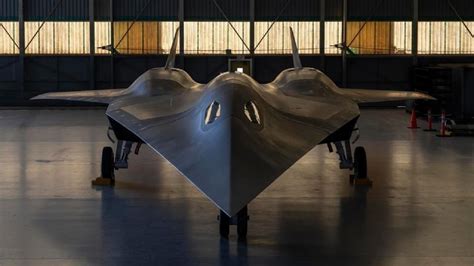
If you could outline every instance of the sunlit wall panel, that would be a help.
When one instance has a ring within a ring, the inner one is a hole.
[[[100,48],[111,44],[111,23],[109,22],[95,22],[94,24],[95,38],[95,53],[98,54],[106,54],[110,53],[110,52],[104,49]]]
[[[16,41],[17,45],[19,41],[18,26],[19,26],[18,22],[0,22],[0,54],[17,54],[20,52],[15,44]],[[13,39],[15,41],[12,41],[12,37]]]
[[[122,54],[165,54],[169,52],[175,32],[180,23],[176,22],[161,22],[154,21],[150,22],[135,22],[132,26],[132,22],[114,22],[114,41],[116,50]],[[110,45],[111,41],[111,22],[95,22],[95,43],[96,47],[101,47]],[[106,54],[110,52],[100,48],[95,50],[97,54]]]
[[[354,54],[406,54],[411,52],[411,22],[372,21],[367,22],[361,21],[359,22],[351,21],[347,23],[347,44]]]
[[[474,54],[474,43],[473,38],[466,27],[460,22],[419,22],[418,31],[418,54]],[[466,26],[472,31],[474,31],[474,22],[466,22]]]
[[[340,49],[335,47],[335,45],[340,44],[342,41],[342,22],[335,21],[331,21],[329,22],[325,22],[325,45],[324,49],[326,54],[340,54],[341,50]]]
[[[123,54],[164,54],[168,53],[171,47],[175,32],[179,25],[179,22],[159,22],[155,21],[149,22],[142,22],[138,21],[134,23],[130,21],[122,21],[118,22],[114,22],[114,46],[118,53]],[[104,22],[95,23],[96,31],[96,43],[98,47],[110,45],[110,23]],[[97,53],[109,53],[101,49],[98,49]],[[176,48],[179,49],[179,42]]]
[[[410,22],[393,22],[393,32],[394,30],[393,39],[393,44],[394,48],[393,53],[396,54],[411,54],[412,52],[412,23]]]
[[[42,22],[29,22],[25,22],[25,53],[30,54],[84,54],[89,53],[89,22],[45,22],[43,26],[40,28]]]
[[[239,34],[239,36],[232,28],[228,22],[218,22],[196,21],[191,22],[185,22],[184,32],[185,36],[184,42],[185,46],[184,51],[188,54],[225,54],[227,49],[231,49],[233,54],[242,54],[249,53],[245,46],[245,45],[249,46],[250,36],[249,34],[250,30],[250,23],[246,22],[240,22],[232,21],[233,26]],[[240,35],[246,44],[243,43],[239,37]]]
[[[290,26],[293,30],[298,44],[299,52],[302,54],[315,54],[319,53],[319,22],[304,21],[296,22],[284,21],[286,22],[275,22],[266,36],[265,34],[272,24],[271,22],[255,22],[255,41],[258,46],[255,52],[261,54],[287,54],[291,53]]]
[[[469,32],[464,25],[460,25],[459,28],[460,28],[459,32],[460,40],[460,44],[459,53],[464,54],[474,54],[474,39],[473,37]],[[467,27],[471,32],[472,33],[474,33],[474,22],[466,22]]]

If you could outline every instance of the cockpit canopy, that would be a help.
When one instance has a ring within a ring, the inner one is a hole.
[[[179,94],[188,89],[191,89],[201,85],[193,80],[186,72],[180,69],[172,68],[168,69],[162,68],[155,68],[149,70],[140,76],[128,89],[128,93],[138,96],[143,96],[172,95]]]
[[[293,69],[288,69],[281,72],[272,83],[273,83],[281,89],[283,93],[289,96],[306,96],[327,97],[334,94],[337,87],[325,74],[320,71],[313,68],[291,68]]]

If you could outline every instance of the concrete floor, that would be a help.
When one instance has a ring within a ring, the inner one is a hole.
[[[94,189],[89,183],[100,171],[100,150],[110,143],[105,135],[107,124],[102,110],[1,110],[0,118],[0,265],[147,265],[328,265],[474,265],[474,142],[472,138],[436,138],[433,133],[407,129],[408,116],[401,110],[363,110],[360,124],[361,138],[358,144],[366,147],[369,163],[369,174],[375,183],[371,190],[356,189],[348,185],[348,170],[339,170],[337,156],[328,152],[325,146],[315,148],[290,169],[249,205],[250,219],[248,242],[240,243],[236,240],[234,227],[230,240],[221,240],[218,235],[217,209],[165,161],[145,147],[139,156],[131,156],[130,169],[118,171],[116,188]]]

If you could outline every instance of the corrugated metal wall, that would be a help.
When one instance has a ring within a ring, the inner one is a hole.
[[[319,20],[320,14],[320,5],[319,0],[308,1],[306,0],[287,0],[255,0],[255,15],[257,21],[272,21],[275,19],[288,2],[288,5],[281,16],[279,20],[282,21],[296,21],[294,20],[303,21],[310,21]]]
[[[342,0],[326,0],[325,5],[325,16],[326,20],[331,21],[338,20],[342,20],[342,9],[343,3],[342,5]]]
[[[370,17],[374,20],[385,20],[406,21],[412,19],[413,0],[348,0],[348,19],[355,21],[365,20]],[[42,20],[46,17],[58,1],[62,2],[57,10],[52,14],[50,21],[73,21],[88,20],[88,0],[24,0],[25,4],[25,19],[32,21]],[[464,20],[474,20],[474,0],[424,0],[419,0],[419,21],[428,21],[459,20],[447,2],[450,1]],[[319,20],[319,10],[320,0],[290,0],[287,8],[280,19],[286,21],[298,21]],[[189,21],[225,21],[223,17],[215,6],[212,0],[184,0],[185,6],[185,19]],[[173,21],[178,19],[178,0],[152,0],[139,20]],[[288,0],[255,0],[255,13],[257,21],[270,21],[275,19]],[[141,9],[149,0],[114,0],[114,20],[132,20]],[[247,20],[249,16],[249,0],[216,0],[231,20]],[[0,21],[18,20],[18,0],[0,0]],[[326,17],[327,21],[336,20],[341,20],[342,14],[342,0],[326,0]],[[110,0],[95,0],[95,16],[98,21],[109,20]]]
[[[213,0],[184,0],[184,12],[185,20],[190,21],[226,21],[215,5]],[[249,0],[215,0],[217,4],[221,7],[224,12],[229,19],[234,21],[249,20]]]
[[[0,21],[13,21],[18,20],[18,0],[0,0]]]
[[[359,21],[364,21],[368,19],[378,21],[404,21],[411,20],[413,16],[413,0],[348,0],[348,20]]]
[[[144,7],[146,7],[143,13],[139,16],[138,20],[143,21],[174,21],[178,20],[178,5],[179,1],[175,0],[130,0],[114,0],[113,6],[114,10],[114,21],[130,21],[134,20],[136,16],[141,12]]]
[[[458,21],[458,18],[450,7],[447,0],[419,0],[419,21]],[[474,0],[449,0],[462,18],[464,20],[474,20]]]
[[[94,16],[96,21],[110,21],[110,0],[94,0]]]
[[[24,0],[24,10],[25,20],[30,21],[41,21],[46,19],[56,5],[59,3],[57,9],[53,12],[51,16],[48,20],[51,21],[84,21],[88,20],[88,0]]]

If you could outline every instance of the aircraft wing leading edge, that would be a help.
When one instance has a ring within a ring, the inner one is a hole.
[[[54,92],[42,94],[32,98],[32,100],[62,100],[66,101],[87,102],[96,103],[109,104],[117,98],[123,95],[126,89],[108,89],[104,90],[87,90],[81,91],[59,92]]]
[[[436,99],[426,94],[418,92],[408,91],[379,90],[359,89],[344,89],[340,88],[337,92],[349,98],[358,103],[372,103],[393,101],[414,100],[436,100]]]

